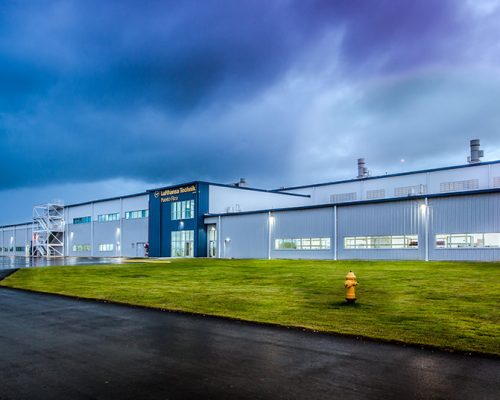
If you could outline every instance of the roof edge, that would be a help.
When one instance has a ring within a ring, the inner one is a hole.
[[[500,163],[500,160],[496,160],[492,161],[488,161],[474,164],[464,164],[453,166],[411,171],[382,175],[372,176],[361,178],[357,178],[313,184],[296,186],[285,187],[280,189],[274,189],[271,191],[279,191],[294,190],[298,189],[315,187],[333,185],[337,184],[350,183],[360,181],[364,181],[378,179],[401,176],[416,174],[427,173],[448,170],[464,168],[471,167],[475,167],[496,164]]]
[[[278,191],[270,189],[264,189],[248,187],[243,187],[226,184],[218,183],[214,182],[197,180],[198,181],[192,181],[184,183],[166,186],[159,187],[154,189],[149,189],[145,192],[149,193],[154,192],[160,190],[195,184],[204,184],[214,186],[224,187],[234,189],[247,190],[252,191],[263,192],[273,194],[290,195],[288,196],[303,197],[309,198],[312,196],[309,195],[293,193],[289,193],[282,191]]]

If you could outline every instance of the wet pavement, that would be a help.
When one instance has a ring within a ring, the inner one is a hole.
[[[98,257],[62,257],[54,258],[32,257],[18,257],[0,256],[0,270],[4,269],[37,267],[63,265],[84,265],[107,264],[118,264],[123,262],[124,258]]]
[[[6,278],[20,269],[16,268],[12,268],[10,269],[0,269],[0,281]]]
[[[0,353],[1,399],[187,399],[193,398],[214,399],[381,399],[495,399],[500,391],[500,361],[496,359],[432,351],[288,329],[263,326],[208,317],[186,315],[24,292],[0,287]]]

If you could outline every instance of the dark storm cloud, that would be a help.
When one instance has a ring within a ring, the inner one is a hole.
[[[260,183],[294,182],[322,172],[331,177],[340,167],[331,161],[338,157],[339,142],[344,147],[343,156],[355,156],[350,138],[359,138],[373,154],[383,157],[384,140],[394,137],[389,122],[402,102],[426,113],[433,112],[414,99],[432,98],[437,102],[461,85],[461,77],[444,86],[426,76],[401,78],[406,73],[428,67],[458,64],[467,57],[475,58],[481,46],[470,52],[468,40],[491,37],[491,30],[476,32],[477,18],[469,16],[470,10],[451,1],[265,1],[87,1],[11,2],[0,5],[0,179],[3,189],[70,182],[90,182],[118,177],[146,182],[167,182],[199,178],[227,181],[249,175]],[[375,92],[361,85],[398,75],[397,83],[373,85]],[[475,96],[481,97],[485,86],[472,84]],[[369,141],[369,132],[383,135],[379,141]],[[451,138],[455,132],[445,132],[443,138]],[[482,116],[478,109],[469,120]],[[459,107],[470,107],[466,98]],[[371,120],[360,128],[359,120]],[[404,85],[416,85],[420,92]],[[416,122],[408,115],[407,124]]]

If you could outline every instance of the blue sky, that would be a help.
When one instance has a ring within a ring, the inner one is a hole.
[[[267,1],[85,1],[11,1],[0,4],[0,224],[30,220],[32,204],[60,199],[68,203],[140,191],[160,185],[198,179],[231,182],[245,176],[252,186],[268,188],[355,177],[357,157],[365,157],[373,174],[465,163],[469,139],[481,137],[487,160],[500,158],[500,2],[487,0],[455,1],[440,0],[320,1],[281,0]]]

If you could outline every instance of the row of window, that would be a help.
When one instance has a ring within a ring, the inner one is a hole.
[[[443,193],[461,191],[474,190],[479,189],[479,179],[471,179],[469,180],[446,182],[441,182],[439,190]],[[394,196],[397,197],[427,194],[428,190],[427,185],[424,184],[400,187],[394,188]],[[340,202],[344,202],[355,201],[357,197],[357,192],[350,192],[348,193],[344,193],[332,194],[330,197],[330,201],[335,203]],[[387,197],[385,189],[366,190],[366,199],[379,199]],[[495,187],[500,187],[500,177],[495,177],[493,185]]]
[[[330,249],[330,238],[293,238],[291,239],[275,239],[275,249],[278,250],[326,250]]]
[[[87,216],[83,217],[73,218],[73,224],[81,224],[90,223],[91,221],[91,216]]]
[[[120,213],[113,213],[109,214],[106,214],[98,215],[98,217],[97,221],[99,222],[103,222],[118,221],[120,217]]]
[[[194,218],[194,200],[183,201],[175,202],[171,203],[171,220],[175,220],[188,219]]]
[[[500,233],[476,233],[474,234],[446,234],[436,235],[436,247],[439,248],[500,248]]]
[[[6,251],[14,252],[15,249],[15,252],[23,252],[27,249],[26,248],[21,246],[16,246],[18,247],[11,247],[10,249],[6,248],[4,248],[4,251],[8,252]]]
[[[144,210],[130,211],[125,212],[125,219],[129,220],[130,219],[134,219],[147,218],[149,214],[148,209]],[[97,216],[97,221],[100,222],[120,221],[120,213],[111,213],[109,214],[101,214]],[[73,218],[73,224],[83,224],[90,223],[92,220],[91,216],[86,216],[84,217]]]
[[[418,249],[419,244],[417,235],[394,235],[392,236],[368,236],[344,237],[344,249]],[[441,234],[435,235],[435,248],[500,248],[500,233],[477,233],[475,234]],[[327,250],[331,248],[330,238],[305,238],[281,239],[275,239],[274,246],[275,250]]]
[[[148,210],[139,210],[135,211],[131,211],[125,212],[125,219],[135,219],[148,218],[149,212]]]
[[[74,252],[88,252],[92,249],[91,248],[90,244],[76,244],[72,246],[73,253]]]
[[[397,197],[407,196],[427,193],[427,185],[412,185],[414,186],[396,187],[394,190],[394,196]],[[332,194],[330,197],[330,201],[334,203],[348,202],[357,201],[357,192],[349,192],[345,193]],[[385,189],[376,189],[372,190],[367,190],[366,195],[366,199],[380,199],[386,197],[386,193]]]
[[[113,251],[114,249],[114,244],[112,243],[108,244],[99,244],[98,246],[98,250],[101,252],[106,252]]]
[[[461,191],[478,189],[479,187],[479,180],[477,179],[472,179],[468,180],[449,182],[444,182],[440,184],[440,191],[443,192]]]
[[[23,252],[27,249],[26,248],[21,246],[16,246],[18,247],[5,247],[3,248],[3,252]],[[2,250],[1,246],[0,249],[1,250]]]
[[[91,250],[91,245],[89,244],[74,244],[72,247],[72,251],[75,252],[90,252]],[[98,248],[100,252],[104,252],[113,251],[114,249],[114,244],[100,244],[99,243]]]
[[[400,236],[370,236],[348,237],[344,237],[344,249],[392,249],[415,248],[418,248],[418,235],[402,235]]]

